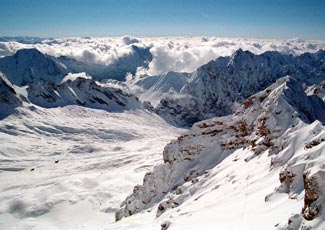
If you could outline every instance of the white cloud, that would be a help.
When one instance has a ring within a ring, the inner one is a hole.
[[[129,36],[122,37],[102,38],[65,38],[49,39],[36,44],[24,44],[16,42],[0,42],[0,55],[4,56],[12,54],[22,48],[30,48],[34,47],[45,53],[55,56],[59,56],[63,55],[70,56],[88,63],[109,64],[120,57],[129,54],[132,50],[131,45],[135,44],[142,47],[149,47],[154,59],[149,64],[148,69],[138,68],[137,77],[143,74],[158,75],[169,71],[188,72],[195,71],[198,67],[220,56],[226,56],[230,55],[235,51],[240,48],[259,54],[269,50],[275,50],[283,53],[297,55],[306,52],[314,52],[320,49],[325,49],[325,41],[293,39],[283,40],[270,39],[272,40],[256,39],[228,38],[204,37],[167,37],[153,38],[145,37],[137,38]]]
[[[139,43],[140,41],[140,40],[134,37],[129,36],[125,36],[123,37],[122,38],[122,39],[125,45],[131,45],[129,44]]]
[[[80,72],[82,73],[69,73],[65,76],[61,82],[61,84],[69,80],[73,81],[78,78],[91,79],[92,79],[91,76],[88,75],[84,72]]]

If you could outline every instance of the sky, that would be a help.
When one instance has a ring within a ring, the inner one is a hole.
[[[284,39],[291,38],[314,39],[325,40],[325,0],[166,0],[162,1],[154,0],[0,0],[0,36],[31,36],[48,37],[89,36],[94,37],[130,35],[135,36],[205,36],[228,37],[261,38],[277,38]]]

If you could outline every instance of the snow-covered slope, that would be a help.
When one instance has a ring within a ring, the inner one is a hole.
[[[18,107],[15,114],[10,115],[0,121],[0,229],[16,230],[37,229],[59,230],[64,229],[74,230],[79,229],[109,229],[114,222],[114,209],[123,199],[125,195],[135,184],[140,182],[146,171],[150,170],[153,166],[161,162],[160,154],[165,144],[180,134],[181,130],[171,126],[158,116],[145,110],[134,110],[117,113],[72,105],[54,108],[42,108],[34,105],[33,109],[26,107]]]
[[[321,50],[313,54],[306,53],[299,56],[285,55],[278,52],[266,52],[260,55],[254,55],[253,53],[239,49],[231,57],[221,57],[199,68],[196,72],[192,73],[191,80],[182,87],[181,96],[174,97],[169,96],[162,99],[156,108],[159,114],[172,123],[182,126],[189,126],[198,121],[218,116],[227,115],[233,113],[236,109],[239,103],[243,102],[245,99],[270,85],[277,79],[286,75],[290,75],[303,80],[309,84],[321,82],[325,77],[325,51]]]
[[[169,224],[172,229],[199,229],[204,226],[204,229],[281,229],[288,228],[297,229],[302,226],[311,226],[318,229],[324,228],[325,218],[324,214],[325,178],[324,164],[325,148],[325,104],[318,96],[307,96],[304,91],[299,80],[289,77],[279,79],[273,85],[247,99],[238,111],[232,115],[203,121],[195,124],[191,130],[166,146],[163,153],[164,164],[156,166],[153,171],[146,174],[143,180],[143,184],[135,186],[131,195],[127,197],[116,214],[116,220],[130,216],[147,209],[151,214],[144,213],[138,214],[133,218],[122,220],[121,225],[129,226],[138,224],[146,218],[148,225],[155,223],[163,223],[162,227]]]
[[[29,102],[46,108],[55,107],[60,107],[73,104],[86,107],[102,109],[115,112],[120,111],[134,109],[151,109],[148,106],[140,102],[137,97],[126,93],[119,89],[98,85],[94,80],[79,77],[73,80],[69,80],[57,85],[51,82],[35,84],[28,87],[27,89]]]
[[[138,96],[140,100],[145,101],[149,101],[154,107],[159,103],[161,99],[167,97],[168,95],[172,95],[174,97],[179,94],[181,90],[184,86],[190,79],[190,74],[186,73],[168,72],[168,73],[156,76],[142,76],[141,78],[137,78],[130,80],[126,83],[129,89],[128,90]]]
[[[10,81],[0,71],[0,106],[0,119],[13,113],[15,113],[15,108],[20,107],[24,107],[28,109],[34,110],[35,105],[45,108],[63,107],[70,105],[76,105],[91,108],[105,110],[111,112],[121,112],[129,110],[144,110],[153,111],[153,107],[148,103],[139,101],[137,97],[131,94],[125,92],[120,89],[107,86],[96,82],[83,73],[84,74],[68,74],[59,85],[51,81],[29,85],[22,87],[12,85]]]
[[[69,71],[66,66],[59,62],[54,57],[47,55],[43,54],[36,49],[21,49],[12,56],[8,56],[0,59],[0,69],[8,78],[12,83],[18,86],[26,85],[39,82],[51,81],[55,82],[59,82]]]

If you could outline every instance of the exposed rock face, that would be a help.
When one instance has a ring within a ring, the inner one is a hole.
[[[287,140],[288,130],[294,131],[303,125],[318,120],[325,123],[325,104],[320,98],[306,95],[303,90],[300,82],[293,78],[286,77],[279,80],[265,90],[253,96],[233,115],[217,118],[196,123],[191,130],[166,146],[163,153],[164,164],[155,167],[153,171],[146,174],[142,185],[135,186],[133,193],[127,197],[117,212],[117,220],[132,215],[157,203],[161,202],[157,211],[157,216],[168,208],[173,207],[174,203],[181,204],[185,197],[180,193],[176,197],[163,200],[165,195],[173,191],[178,191],[185,182],[190,181],[196,183],[195,177],[205,174],[210,169],[216,166],[237,149],[242,148],[247,148],[251,150],[254,157],[262,153],[275,154],[286,148],[288,144]],[[302,181],[303,167],[299,165],[283,171],[280,175],[280,180],[283,185],[281,192],[289,193],[292,197],[303,190]],[[284,156],[278,155],[272,160],[271,167],[282,165],[292,157],[287,152]]]
[[[240,49],[234,53],[231,57],[221,57],[204,65],[191,75],[191,81],[185,84],[178,97],[167,97],[162,99],[156,109],[158,114],[164,117],[169,121],[180,126],[190,126],[195,122],[214,117],[227,115],[232,113],[236,110],[237,106],[250,96],[265,88],[276,81],[277,79],[286,75],[290,75],[310,83],[319,82],[325,78],[324,57],[325,51],[320,51],[314,54],[307,53],[297,57],[281,54],[277,52],[267,52],[260,55],[255,55],[248,51],[244,51]]]
[[[0,118],[9,114],[10,114],[11,110],[14,109],[14,108],[22,105],[22,101],[21,100],[17,94],[14,88],[14,87],[6,77],[7,76],[3,75],[0,71]]]
[[[307,220],[312,220],[319,214],[322,209],[321,204],[321,200],[324,196],[324,192],[325,192],[324,188],[325,186],[324,182],[325,176],[325,171],[320,171],[315,174],[311,176],[309,172],[304,173],[303,177],[304,179],[304,190],[305,188],[304,206],[302,212],[303,217]]]
[[[10,82],[0,71],[0,103],[5,104],[13,105],[13,106],[22,104],[18,97],[17,96],[12,84]]]
[[[293,181],[296,175],[293,173],[291,169],[285,168],[284,170],[280,172],[279,177],[280,182],[282,186],[283,192],[289,193],[292,188]]]

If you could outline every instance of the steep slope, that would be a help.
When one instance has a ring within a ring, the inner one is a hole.
[[[7,76],[3,75],[0,71],[0,119],[13,112],[13,109],[17,107],[22,105],[22,101],[21,100],[18,96],[14,88],[14,87],[6,77]]]
[[[146,209],[152,212],[151,217],[155,215],[160,221],[167,220],[163,225],[171,225],[169,229],[179,229],[186,222],[190,222],[186,229],[197,229],[196,220],[204,218],[204,229],[213,229],[217,226],[221,229],[261,229],[267,229],[291,227],[297,229],[302,226],[323,226],[325,217],[321,211],[324,206],[324,183],[325,129],[323,125],[325,121],[325,104],[319,97],[306,95],[299,81],[289,76],[281,79],[263,91],[250,97],[235,114],[196,123],[191,130],[166,146],[163,153],[164,164],[156,166],[153,171],[146,174],[143,180],[143,185],[137,185],[116,212],[116,219],[120,220],[123,216],[127,217]],[[220,217],[215,215],[220,212]],[[133,220],[135,224],[138,218]],[[246,221],[242,220],[245,215]],[[305,220],[314,220],[309,222]]]
[[[0,58],[0,69],[8,78],[12,83],[18,86],[28,85],[33,83],[51,81],[56,82],[60,82],[64,76],[69,72],[69,69],[61,63],[55,58],[51,56],[43,54],[36,49],[21,49],[16,52],[13,56],[9,56]]]
[[[321,50],[314,54],[306,53],[299,56],[285,55],[278,52],[267,52],[260,55],[255,55],[248,51],[244,51],[240,49],[234,53],[231,57],[221,57],[201,67],[192,74],[191,81],[183,86],[181,93],[181,97],[167,97],[162,99],[156,108],[159,114],[172,123],[182,126],[189,126],[198,121],[218,116],[228,115],[234,112],[239,104],[250,96],[267,87],[281,77],[288,75],[294,76],[298,79],[302,79],[309,84],[318,83],[325,79],[325,51]]]
[[[191,74],[185,73],[170,72],[164,74],[156,76],[143,76],[140,78],[134,79],[127,82],[130,91],[139,97],[143,101],[149,101],[154,107],[159,103],[161,99],[166,97],[169,95],[173,95],[174,97],[179,94],[181,90],[184,86],[190,79]]]

